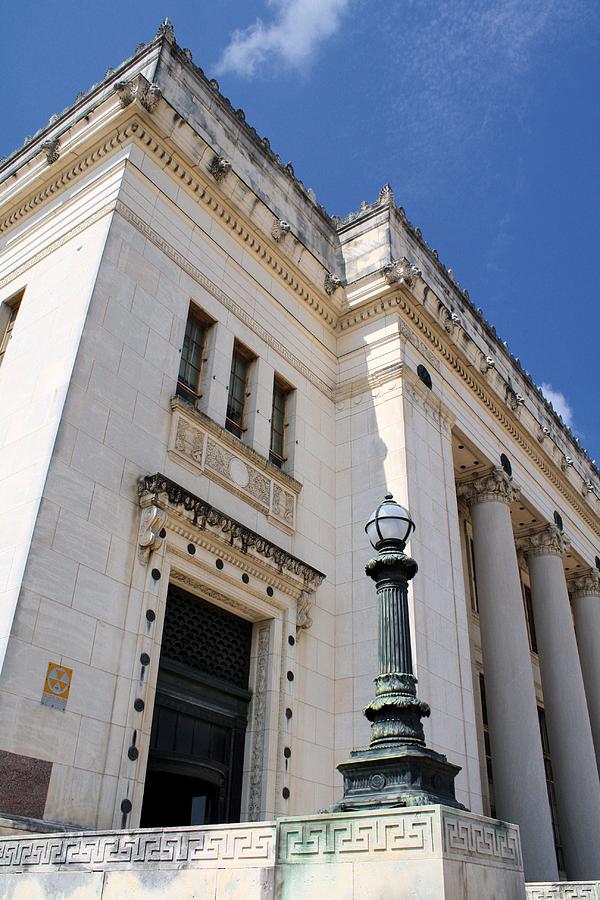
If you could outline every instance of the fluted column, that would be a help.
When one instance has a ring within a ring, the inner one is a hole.
[[[547,792],[530,653],[509,505],[516,491],[509,476],[500,467],[476,480],[459,486],[459,493],[470,505],[471,513],[487,703],[497,816],[520,826],[526,881],[555,881],[558,876],[550,810]]]
[[[552,524],[518,543],[527,555],[544,701],[544,707],[554,778],[559,829],[569,881],[600,878],[599,836],[600,832],[600,785],[579,657],[562,559],[565,543],[563,535],[556,525]]]
[[[600,773],[600,572],[592,568],[589,572],[570,581],[572,592],[572,606],[575,629],[591,727],[594,741],[597,766]]]

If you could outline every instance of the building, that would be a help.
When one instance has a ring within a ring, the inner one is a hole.
[[[600,477],[596,467],[401,209],[389,187],[345,220],[333,219],[201,71],[164,22],[156,36],[0,164],[0,564],[2,659],[0,682],[0,822],[4,833],[74,827],[96,829],[262,819],[328,808],[342,790],[335,764],[369,737],[362,709],[371,697],[376,661],[376,596],[363,571],[369,552],[363,524],[386,490],[408,505],[418,526],[410,547],[421,568],[411,587],[413,645],[420,695],[433,709],[426,726],[428,744],[461,766],[456,795],[468,808],[520,824],[528,880],[599,877],[600,757]]]

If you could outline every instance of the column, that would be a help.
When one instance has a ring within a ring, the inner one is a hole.
[[[511,478],[498,466],[477,480],[459,486],[459,494],[470,503],[478,590],[479,609],[496,804],[498,817],[520,826],[526,881],[555,881],[558,877],[557,866],[538,719],[536,698],[515,545],[509,507],[515,493]]]
[[[572,605],[575,629],[591,727],[594,741],[598,769],[600,773],[600,572],[592,568],[588,573],[574,579],[570,584],[572,588]]]
[[[559,828],[569,881],[600,878],[600,855],[598,851],[598,837],[600,833],[600,785],[580,663],[562,559],[565,543],[563,533],[553,524],[521,540],[519,545],[527,555],[547,726],[555,785]]]

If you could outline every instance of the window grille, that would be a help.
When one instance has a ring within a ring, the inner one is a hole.
[[[211,676],[241,688],[247,689],[248,683],[252,628],[252,623],[183,590],[170,586],[168,595],[162,641],[161,657],[187,666],[203,674]]]
[[[235,341],[231,366],[225,428],[240,438],[245,430],[245,412],[249,371],[252,358],[248,350]]]
[[[270,461],[279,467],[281,467],[285,461],[285,421],[287,397],[289,393],[289,389],[276,377],[274,383],[271,422],[270,452],[269,455]]]
[[[195,309],[190,306],[183,344],[178,378],[177,393],[189,399],[197,399],[200,395],[201,379],[207,330],[211,323]]]

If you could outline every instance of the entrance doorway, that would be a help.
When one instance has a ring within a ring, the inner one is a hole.
[[[141,827],[178,827],[239,821],[245,737],[250,693],[248,686],[252,623],[170,584],[168,592],[149,754],[141,816]]]

